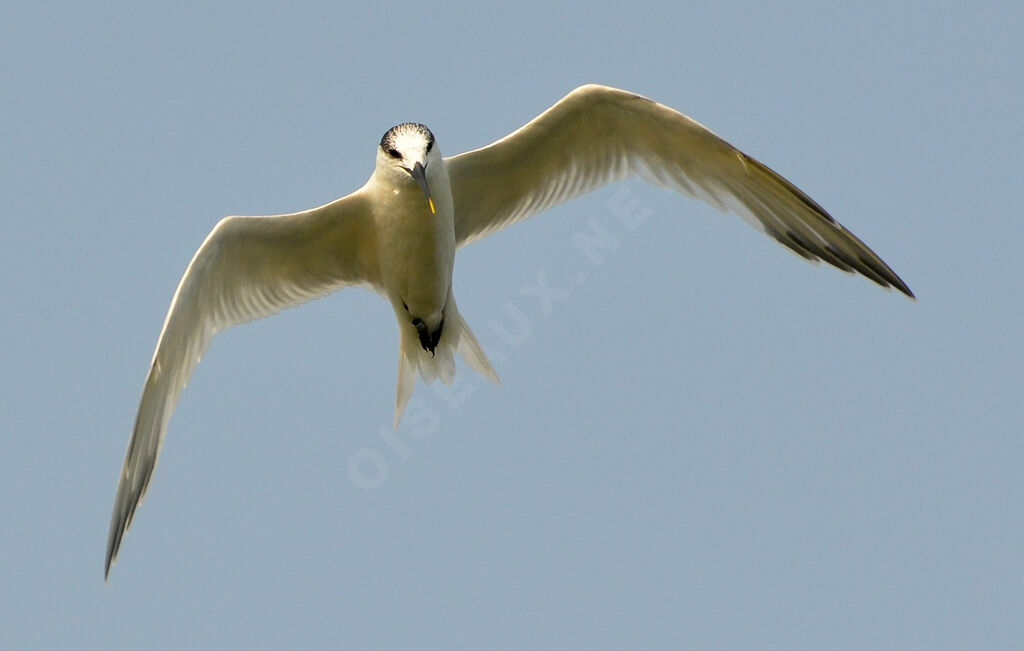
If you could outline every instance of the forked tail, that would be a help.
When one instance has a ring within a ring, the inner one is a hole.
[[[453,298],[446,307],[444,319],[445,325],[441,337],[433,354],[423,349],[415,329],[410,325],[402,324],[400,328],[400,353],[394,424],[397,428],[416,383],[417,371],[427,385],[439,378],[445,385],[452,385],[455,375],[454,352],[458,354],[470,367],[496,384],[500,384],[500,380],[478,341],[457,310]]]

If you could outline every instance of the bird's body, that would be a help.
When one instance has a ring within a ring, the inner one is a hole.
[[[268,315],[351,285],[365,285],[390,300],[400,328],[400,354],[395,420],[397,426],[418,374],[426,381],[453,381],[456,352],[476,371],[497,382],[497,375],[457,308],[452,284],[456,249],[489,233],[616,180],[635,175],[705,201],[724,212],[733,211],[804,258],[860,273],[885,287],[893,286],[912,297],[910,290],[880,258],[794,185],[682,114],[646,98],[612,88],[591,85],[578,88],[521,129],[484,148],[444,159],[428,128],[408,122],[386,132],[377,151],[375,170],[365,185],[346,197],[308,211],[267,217],[227,217],[216,226],[193,257],[173,297],[148,374],[115,499],[106,558],[107,575],[150,480],[176,400],[216,331]]]

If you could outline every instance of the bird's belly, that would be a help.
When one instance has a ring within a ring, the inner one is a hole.
[[[411,224],[407,221],[382,238],[380,256],[382,276],[387,290],[393,301],[404,303],[411,313],[425,315],[440,311],[447,300],[452,275],[454,255],[454,232],[447,234],[431,219],[426,219],[418,224]]]
[[[451,266],[437,256],[418,251],[410,251],[398,260],[394,268],[393,286],[414,312],[433,311],[441,308],[446,300],[451,278]]]

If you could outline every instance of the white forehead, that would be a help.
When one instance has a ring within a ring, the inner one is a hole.
[[[425,150],[429,140],[422,134],[416,131],[408,130],[396,134],[392,140],[391,146],[404,154]]]
[[[429,149],[433,142],[433,135],[425,126],[415,123],[404,123],[394,127],[384,134],[381,141],[381,147],[385,152],[393,148],[405,156],[417,153],[422,153]]]

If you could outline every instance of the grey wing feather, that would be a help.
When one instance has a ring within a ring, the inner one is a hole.
[[[742,152],[687,116],[642,96],[603,86],[589,85],[578,88],[522,128],[488,146],[446,159],[452,186],[457,241],[460,246],[575,197],[633,175],[706,202],[723,212],[734,212],[805,259],[825,261],[845,271],[858,272],[884,287],[893,287],[913,298],[911,290],[878,256],[808,196],[776,172]]]
[[[300,213],[268,217],[229,217],[219,222],[194,255],[174,295],[145,382],[139,409],[117,488],[107,546],[105,577],[116,559],[122,539],[145,493],[157,461],[170,417],[181,392],[216,332],[237,324],[267,316],[352,284],[379,285],[369,226],[369,215],[361,196],[354,194],[316,209]]]

